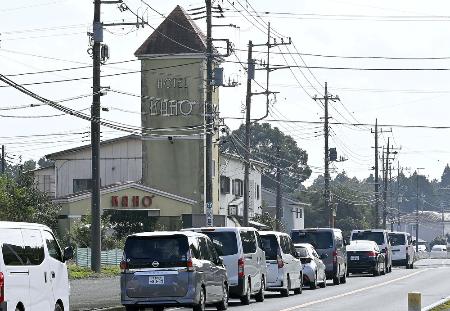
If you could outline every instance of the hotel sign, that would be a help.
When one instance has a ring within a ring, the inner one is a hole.
[[[111,196],[111,207],[115,207],[117,208],[121,207],[123,208],[132,207],[136,208],[137,207],[144,207],[146,208],[151,206],[153,202],[152,201],[155,196],[153,195],[149,195],[141,197],[139,196],[131,196],[125,195],[123,196]]]
[[[148,106],[147,113],[151,116],[188,116],[192,114],[193,108],[196,102],[187,100],[173,100],[157,98],[155,99],[151,99],[146,102]]]

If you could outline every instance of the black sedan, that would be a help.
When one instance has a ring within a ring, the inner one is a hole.
[[[380,250],[378,246],[375,242],[366,240],[355,240],[350,243],[347,247],[347,258],[348,266],[347,273],[372,273],[373,276],[384,275],[386,272],[385,260],[385,256]]]

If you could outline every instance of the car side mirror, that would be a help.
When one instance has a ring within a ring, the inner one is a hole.
[[[324,254],[321,254],[319,258],[321,259],[325,259],[329,257],[328,256],[326,253],[322,253]]]
[[[348,239],[344,239],[344,246],[350,245],[349,244],[349,240]]]
[[[218,260],[218,265],[222,265],[223,267],[224,263],[223,259],[219,257]]]
[[[63,261],[65,262],[73,258],[74,256],[74,251],[72,246],[67,246],[69,247],[64,248],[63,255]]]

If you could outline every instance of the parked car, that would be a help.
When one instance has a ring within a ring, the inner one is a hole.
[[[392,249],[391,245],[389,241],[388,232],[387,230],[379,229],[371,229],[367,230],[352,230],[351,235],[351,241],[358,240],[368,240],[376,242],[380,249],[382,253],[384,253],[386,264],[386,272],[390,273],[392,270]]]
[[[284,233],[271,231],[260,231],[259,233],[261,237],[262,247],[265,253],[267,268],[267,290],[272,291],[280,291],[281,295],[285,297],[289,296],[291,290],[293,290],[295,294],[301,294],[302,290],[302,281],[303,277],[302,272],[302,266],[300,260],[289,235]]]
[[[50,228],[40,224],[13,222],[0,222],[0,311],[25,310],[53,310],[58,311],[69,310],[69,285],[67,268],[65,262],[73,257],[73,250],[70,246],[62,253],[58,243]]]
[[[413,268],[415,253],[415,249],[412,243],[412,239],[410,234],[405,232],[389,232],[388,234],[392,249],[392,264],[395,266],[405,266],[407,270]]]
[[[346,282],[347,268],[347,258],[344,240],[340,229],[328,228],[318,228],[316,229],[296,229],[292,230],[291,235],[292,239],[295,244],[300,243],[308,243],[312,245],[320,256],[326,253],[326,257],[323,257],[323,261],[326,267],[326,273],[327,279],[332,279],[335,285]]]
[[[265,255],[261,245],[261,239],[255,228],[251,227],[205,227],[201,228],[197,228],[183,229],[203,233],[210,237],[216,248],[218,255],[222,258],[227,271],[230,291],[230,297],[239,298],[242,304],[249,305],[251,296],[254,295],[257,302],[262,302],[264,299],[264,291],[267,285],[267,275]]]
[[[385,255],[381,251],[379,247],[376,242],[367,240],[354,240],[347,246],[348,266],[348,273],[362,273],[364,272],[373,273],[373,276],[384,275],[386,272]]]
[[[318,285],[322,288],[326,287],[326,268],[321,258],[326,258],[326,254],[322,254],[322,256],[319,256],[314,248],[311,244],[307,243],[300,243],[294,245],[300,258],[303,268],[303,284],[309,285],[310,289],[316,289]]]
[[[434,245],[431,250],[430,253],[430,258],[447,258],[447,246],[445,245]]]
[[[219,257],[212,242],[206,235],[192,232],[145,232],[128,236],[126,240],[121,265],[121,302],[128,311],[140,310],[147,307],[151,307],[156,311],[160,311],[169,306],[183,306],[192,307],[196,311],[203,311],[206,305],[215,305],[218,310],[226,310],[228,305],[228,281],[226,271],[222,261]]]

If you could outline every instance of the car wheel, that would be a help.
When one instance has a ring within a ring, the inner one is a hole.
[[[55,306],[54,311],[63,311],[63,310],[60,304],[58,303],[56,303]]]
[[[342,284],[345,284],[346,282],[347,273],[346,270],[348,269],[345,269],[345,273],[343,275],[340,280]]]
[[[380,268],[378,263],[373,272],[373,276],[375,277],[380,275]]]
[[[318,284],[317,279],[317,272],[316,272],[314,277],[314,281],[310,281],[310,289],[314,290],[316,289]]]
[[[265,282],[264,276],[262,276],[261,285],[261,287],[258,293],[256,294],[255,299],[258,302],[263,302],[265,297],[264,298]]]
[[[241,304],[245,305],[249,305],[250,303],[251,296],[251,292],[250,288],[251,284],[249,281],[247,281],[246,292],[243,297],[242,295],[240,299],[241,300]]]
[[[163,311],[164,310],[164,306],[155,306],[154,308],[153,306],[153,311]],[[146,309],[141,309],[144,310]]]
[[[193,311],[204,311],[205,309],[206,299],[205,295],[205,291],[202,287],[200,291],[200,296],[198,304],[194,305],[193,307]]]
[[[333,284],[335,285],[339,285],[340,283],[340,278],[339,273],[340,275],[339,270],[336,275],[336,276],[333,277]]]
[[[139,307],[135,306],[125,306],[125,310],[128,311],[139,311],[140,309]],[[152,309],[155,310],[155,307]]]
[[[288,297],[290,293],[291,284],[289,276],[287,278],[287,288],[280,291],[282,297]]]
[[[217,304],[216,308],[220,311],[223,310],[227,310],[228,306],[228,288],[226,284],[223,284],[223,295],[222,300],[221,302]]]
[[[385,264],[383,264],[383,268],[380,273],[381,275],[385,275],[386,273],[386,268]]]
[[[410,269],[413,269],[414,267],[414,260],[410,265]]]
[[[295,295],[302,294],[303,280],[303,276],[304,275],[300,274],[299,284],[299,288],[294,289],[294,293]]]

